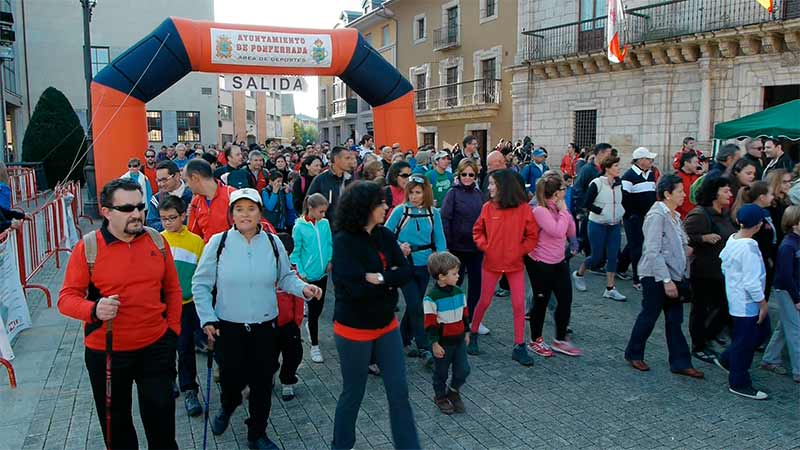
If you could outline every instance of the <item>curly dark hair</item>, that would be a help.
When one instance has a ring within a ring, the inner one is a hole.
[[[705,207],[711,207],[713,203],[717,198],[719,189],[726,187],[731,187],[731,182],[729,178],[725,177],[714,177],[712,178],[703,180],[698,191],[696,193],[697,205]]]
[[[308,173],[308,166],[310,166],[315,160],[319,160],[322,164],[322,160],[319,156],[313,155],[305,158],[302,163],[300,169],[300,174],[303,175],[307,175]]]
[[[373,182],[361,181],[356,181],[346,188],[339,200],[336,207],[335,226],[336,230],[342,230],[354,233],[363,231],[369,221],[369,217],[374,209],[384,202],[384,196],[381,187],[377,184]]]
[[[398,187],[397,179],[401,171],[405,168],[411,169],[410,165],[404,161],[399,161],[394,163],[390,166],[387,175],[388,183],[393,186]]]

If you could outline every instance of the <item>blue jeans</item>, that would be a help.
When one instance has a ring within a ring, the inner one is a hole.
[[[399,331],[394,330],[376,340],[363,342],[354,341],[335,335],[335,340],[340,359],[340,365],[342,376],[342,392],[338,400],[335,415],[332,449],[352,449],[356,439],[355,431],[357,417],[364,394],[368,375],[367,367],[373,354],[380,369],[389,405],[389,414],[394,446],[398,449],[419,449],[420,445],[412,409],[409,400],[405,363]]]
[[[770,333],[770,325],[769,316],[759,325],[757,324],[758,317],[731,317],[733,325],[732,330],[732,342],[720,356],[721,363],[729,369],[729,387],[734,389],[741,388],[752,388],[752,382],[749,372],[753,360],[755,349],[767,340]]]
[[[178,339],[177,347],[178,355],[178,379],[180,391],[185,392],[191,390],[198,391],[198,385],[196,381],[197,373],[195,354],[196,331],[199,327],[199,319],[193,302],[182,305],[181,322],[181,333]]]
[[[665,333],[668,347],[670,368],[673,372],[691,368],[689,348],[681,327],[683,316],[682,304],[676,301],[668,301],[664,289],[663,282],[656,282],[653,277],[643,277],[641,281],[643,289],[642,309],[635,322],[625,353],[625,358],[629,360],[644,360],[645,346],[663,309],[665,320]]]
[[[616,272],[619,249],[621,242],[621,229],[620,224],[610,225],[600,224],[589,220],[588,225],[588,235],[592,252],[585,262],[585,267],[590,268],[594,267],[606,256],[606,272]]]
[[[782,358],[781,354],[784,347],[787,347],[793,375],[795,377],[800,377],[800,311],[798,311],[788,292],[781,290],[775,289],[772,298],[772,303],[777,303],[780,322],[773,333],[762,359],[763,363],[780,365],[782,362]]]
[[[424,321],[423,298],[426,292],[430,276],[426,266],[414,266],[412,279],[405,285],[401,288],[406,306],[400,325],[403,346],[409,345],[412,339],[416,342],[417,347],[421,350],[430,350],[430,346],[424,328]]]
[[[465,340],[462,338],[457,343],[451,344],[441,344],[445,352],[444,356],[441,358],[434,357],[433,384],[434,392],[436,397],[440,397],[445,396],[448,392],[447,382],[451,366],[452,368],[452,378],[450,384],[452,390],[459,391],[464,384],[471,371],[467,357]]]

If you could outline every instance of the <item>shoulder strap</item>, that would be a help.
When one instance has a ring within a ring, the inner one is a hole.
[[[161,253],[162,257],[166,258],[166,249],[163,236],[156,230],[152,228],[148,227],[144,227],[145,230],[157,247]]]
[[[98,244],[97,243],[96,231],[91,231],[83,236],[85,251],[85,257],[88,266],[90,281],[92,276],[93,272],[94,265],[96,261]]]
[[[280,261],[279,252],[275,241],[275,237],[272,233],[266,232],[271,245],[276,263],[276,277],[275,286],[278,287],[278,281],[280,277]]]
[[[395,229],[394,233],[396,237],[399,237],[399,234],[402,230],[406,223],[409,219],[410,217],[409,208],[406,204],[403,207],[403,215]]]
[[[218,265],[219,261],[219,260],[223,250],[225,246],[226,238],[227,240],[228,231],[224,231],[222,235],[216,252],[216,261]]]

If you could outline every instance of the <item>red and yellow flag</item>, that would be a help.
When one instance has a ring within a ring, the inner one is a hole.
[[[774,0],[756,0],[760,5],[766,9],[771,13],[773,12],[774,6]]]

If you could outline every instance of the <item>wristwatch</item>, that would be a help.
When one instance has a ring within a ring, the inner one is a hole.
[[[661,281],[665,284],[668,284],[672,282],[672,280],[668,278]]]
[[[383,275],[380,273],[376,273],[378,281],[382,284],[385,282]]]

